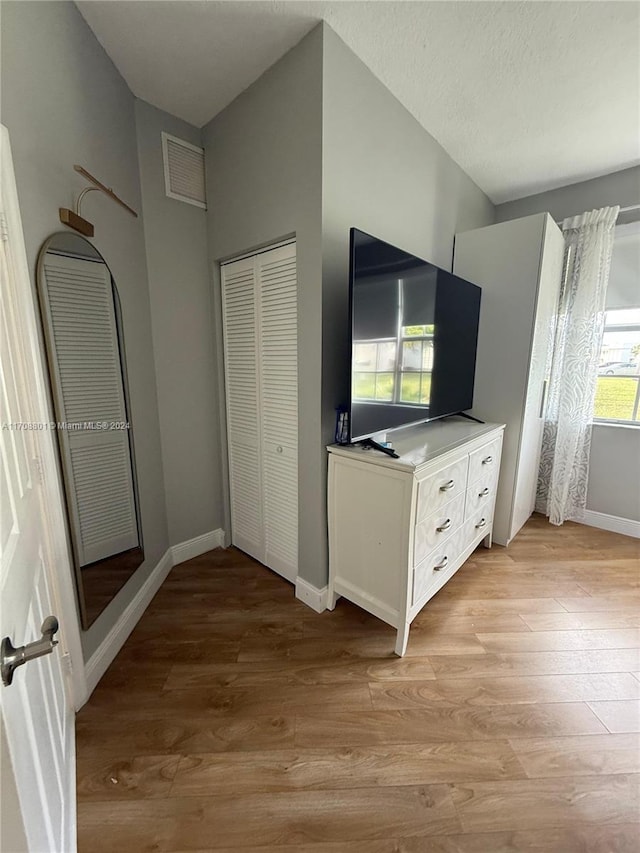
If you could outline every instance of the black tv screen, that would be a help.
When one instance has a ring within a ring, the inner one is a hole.
[[[349,413],[349,441],[355,441],[391,429],[426,421],[467,410],[472,407],[480,300],[480,287],[352,227],[350,234],[351,387]]]

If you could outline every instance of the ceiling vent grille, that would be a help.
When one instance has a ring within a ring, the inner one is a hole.
[[[183,140],[162,132],[162,141],[166,195],[171,198],[179,200],[206,209],[204,150]]]

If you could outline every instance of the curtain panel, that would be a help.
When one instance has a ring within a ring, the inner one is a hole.
[[[536,509],[547,515],[552,524],[561,525],[565,520],[582,518],[586,506],[591,432],[599,357],[604,325],[606,292],[611,262],[614,228],[619,210],[617,206],[595,210],[564,220],[562,227],[565,239],[565,261],[550,362],[549,383],[536,502]]]

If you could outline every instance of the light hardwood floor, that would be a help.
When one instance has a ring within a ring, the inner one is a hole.
[[[342,599],[333,613],[316,614],[294,598],[292,586],[236,550],[215,551],[175,568],[77,720],[79,843],[81,853],[186,853],[343,853],[636,853],[640,848],[640,637],[639,541],[571,523],[557,529],[535,516],[508,549],[478,550],[414,622],[405,659],[394,656],[395,631]]]

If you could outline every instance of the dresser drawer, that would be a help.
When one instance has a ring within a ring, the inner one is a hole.
[[[413,595],[412,603],[416,604],[433,584],[437,583],[439,578],[451,568],[470,542],[471,532],[468,523],[465,523],[444,543],[432,551],[414,570]]]
[[[464,528],[466,536],[467,543],[470,544],[475,540],[479,540],[487,536],[491,529],[493,518],[493,506],[489,506],[487,511],[480,510],[475,512],[464,524]]]
[[[491,472],[495,472],[495,477],[497,478],[500,460],[502,437],[500,437],[487,444],[470,454],[469,461],[469,470],[468,483],[471,484]]]
[[[467,489],[465,507],[465,520],[469,519],[479,512],[493,513],[497,487],[497,477],[491,475],[488,475],[478,480],[471,486]]]
[[[469,458],[466,454],[455,462],[443,468],[439,471],[419,482],[418,487],[418,497],[416,519],[417,524],[438,510],[446,503],[465,491],[467,484],[467,477]]]
[[[449,539],[430,553],[415,567],[413,580],[412,605],[420,601],[428,592],[430,588],[438,583],[439,579],[451,569],[457,569],[457,562],[463,553],[474,543],[479,544],[484,537],[488,535],[491,529],[493,517],[493,505],[490,505],[487,512],[478,511],[465,521]]]
[[[461,493],[438,510],[430,515],[416,526],[414,538],[414,565],[418,564],[431,550],[444,544],[447,539],[460,527],[464,520],[465,495]]]

